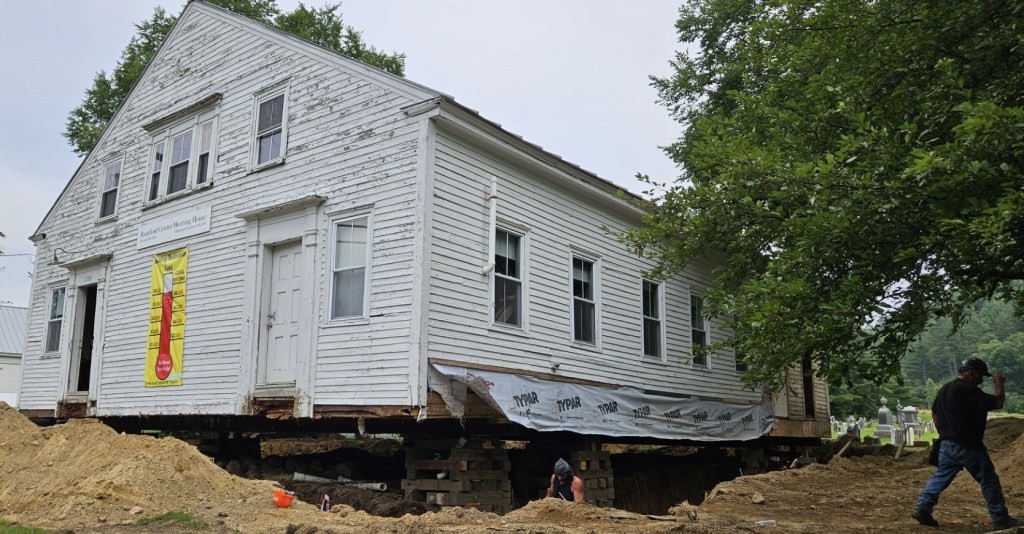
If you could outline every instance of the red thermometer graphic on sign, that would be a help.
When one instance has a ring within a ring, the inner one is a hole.
[[[155,372],[158,379],[165,380],[170,374],[172,370],[173,364],[170,353],[170,345],[171,323],[173,307],[173,273],[166,273],[163,277],[162,308],[160,329],[159,346],[158,354],[155,365]]]

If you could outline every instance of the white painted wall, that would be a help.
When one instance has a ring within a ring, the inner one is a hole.
[[[399,107],[434,95],[423,89],[199,2],[191,4],[141,82],[43,223],[27,343],[22,409],[52,409],[62,396],[59,377],[67,371],[74,298],[66,305],[63,346],[59,357],[42,354],[50,287],[64,283],[73,276],[67,269],[46,264],[58,246],[61,261],[111,253],[105,294],[104,333],[95,355],[103,360],[97,381],[97,415],[149,413],[238,413],[245,401],[238,389],[250,391],[255,354],[250,350],[255,286],[248,255],[267,251],[248,240],[248,222],[237,215],[310,195],[327,198],[317,213],[315,235],[305,235],[307,228],[297,227],[294,237],[305,240],[316,271],[308,299],[317,334],[311,342],[320,356],[314,364],[319,402],[354,404],[408,403],[410,294],[405,280],[413,268],[409,261],[415,230],[410,223],[415,205],[417,120],[407,118]],[[142,126],[217,93],[221,94],[213,186],[154,206],[145,206],[151,136]],[[190,250],[183,386],[145,389],[143,382],[152,255],[188,245]],[[374,217],[373,274],[370,319],[358,324],[330,323],[326,316],[331,216],[355,207],[369,207]],[[282,80],[289,84],[287,155],[285,164],[254,173],[249,169],[255,93]],[[137,225],[207,206],[213,212],[210,232],[140,250],[136,246]],[[116,220],[96,222],[105,157],[124,157]]]
[[[760,402],[761,393],[741,388],[731,351],[710,356],[708,368],[690,366],[691,348],[689,299],[692,290],[700,294],[710,281],[710,265],[695,264],[665,283],[667,340],[665,361],[642,355],[641,273],[653,264],[630,253],[601,227],[619,231],[639,222],[639,213],[581,180],[566,176],[501,143],[482,146],[441,118],[437,137],[430,305],[429,356],[474,364],[548,373],[556,366],[558,375],[677,394]],[[491,277],[482,275],[480,268],[488,263],[489,215],[487,202],[491,175],[499,178],[497,225],[525,232],[525,327],[520,330],[491,325]],[[574,251],[596,258],[599,269],[598,323],[600,336],[594,346],[572,341],[571,318],[571,258]],[[722,341],[728,333],[712,321],[710,341]]]
[[[641,356],[641,272],[652,265],[630,253],[601,228],[623,229],[639,221],[639,214],[594,177],[527,144],[455,104],[408,106],[440,97],[437,93],[337,56],[203,3],[191,3],[137,88],[48,215],[40,229],[20,402],[22,410],[53,410],[65,394],[78,287],[96,262],[61,266],[48,264],[57,248],[61,263],[109,254],[101,283],[93,384],[94,415],[244,413],[255,386],[266,259],[276,243],[301,240],[308,284],[300,315],[308,320],[308,343],[301,349],[297,388],[301,415],[309,415],[313,405],[366,406],[411,406],[425,403],[425,362],[428,357],[528,371],[545,372],[668,393],[757,402],[762,393],[742,389],[730,352],[711,356],[708,368],[691,367],[689,297],[709,284],[710,265],[696,264],[665,284],[667,351],[665,360]],[[151,134],[142,127],[202,101],[216,102],[218,129],[212,185],[151,206],[146,204]],[[143,384],[152,256],[184,246],[189,248],[184,376],[182,386],[145,388]],[[492,175],[499,179],[498,220],[526,233],[526,329],[514,331],[491,326],[490,278],[479,271],[490,259],[487,196]],[[329,320],[333,221],[356,213],[372,217],[369,311],[365,319],[342,321]],[[283,164],[254,172],[250,165],[255,95],[281,82],[288,85],[286,160]],[[600,338],[595,346],[571,342],[570,257],[574,249],[598,259]],[[192,210],[210,210],[210,231],[139,250],[136,239],[138,226]],[[43,354],[50,288],[69,284],[60,354]],[[103,166],[113,157],[123,160],[116,219],[97,222]],[[712,322],[711,342],[729,334]]]

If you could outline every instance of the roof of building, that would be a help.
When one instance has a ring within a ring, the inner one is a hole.
[[[27,308],[22,307],[6,306],[0,305],[0,354],[15,354],[20,355],[24,352],[27,318]]]

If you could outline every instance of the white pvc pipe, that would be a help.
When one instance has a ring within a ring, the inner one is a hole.
[[[495,255],[496,225],[497,191],[497,177],[491,176],[491,193],[486,200],[490,203],[489,226],[489,235],[488,239],[489,243],[488,263],[481,269],[482,275],[488,275],[494,269],[495,265],[494,259]]]

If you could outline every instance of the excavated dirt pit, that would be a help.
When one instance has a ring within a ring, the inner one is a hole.
[[[162,525],[140,527],[135,522],[169,512],[188,512],[211,525],[205,532],[384,533],[404,534],[438,532],[472,533],[633,533],[660,532],[715,533],[729,532],[868,533],[882,529],[900,532],[950,532],[979,533],[992,531],[976,482],[962,474],[944,494],[934,514],[942,525],[937,529],[917,525],[908,515],[921,487],[934,469],[925,464],[925,449],[912,450],[896,460],[888,451],[867,448],[864,456],[832,459],[829,463],[738,478],[715,485],[703,502],[679,502],[665,515],[649,516],[623,510],[547,499],[535,500],[503,516],[465,508],[445,508],[439,512],[388,518],[370,514],[340,502],[350,497],[338,494],[330,513],[297,499],[288,509],[272,505],[273,480],[252,480],[229,473],[195,447],[178,439],[119,434],[95,420],[78,420],[42,429],[0,402],[0,520],[62,532],[189,532],[183,528]],[[1024,513],[1024,420],[1004,418],[989,421],[988,440],[1012,514]],[[686,474],[667,468],[665,477],[637,479],[633,488],[625,485],[618,493],[664,495]],[[776,527],[757,526],[760,520],[775,520]]]

